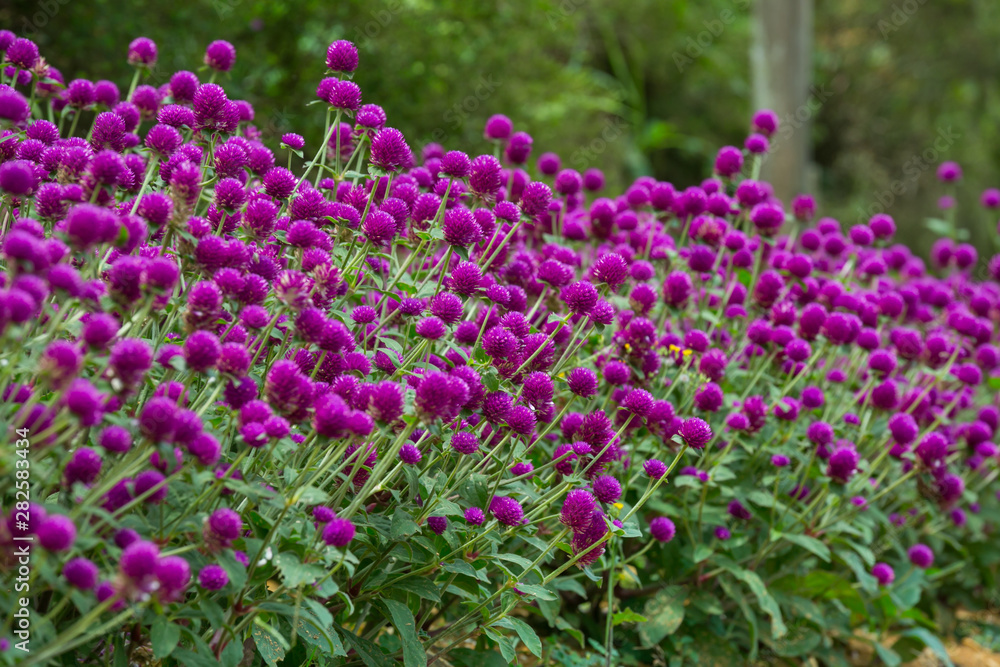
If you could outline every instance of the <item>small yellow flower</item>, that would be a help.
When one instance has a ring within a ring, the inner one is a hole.
[[[614,503],[614,507],[619,510],[623,509],[624,506],[623,503],[617,502],[619,503]]]
[[[682,355],[686,357],[691,355],[692,354],[692,350],[688,349],[684,349],[682,352]]]
[[[681,349],[677,346],[673,344],[668,345],[668,350],[673,353],[676,353],[681,351]]]
[[[624,348],[627,353],[631,351],[631,346],[629,343],[625,343]]]

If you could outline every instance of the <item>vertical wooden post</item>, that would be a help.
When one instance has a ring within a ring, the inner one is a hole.
[[[762,168],[761,177],[773,184],[776,196],[785,201],[808,188],[811,125],[821,101],[811,100],[813,29],[813,0],[755,0],[751,54],[754,109],[772,109],[780,117],[782,126],[771,140],[771,151]]]

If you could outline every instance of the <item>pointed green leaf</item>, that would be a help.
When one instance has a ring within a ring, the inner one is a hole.
[[[426,667],[427,662],[426,655],[421,642],[417,637],[416,624],[412,613],[406,605],[395,600],[387,599],[382,601],[388,609],[394,625],[399,633],[403,645],[404,663],[405,667]]]

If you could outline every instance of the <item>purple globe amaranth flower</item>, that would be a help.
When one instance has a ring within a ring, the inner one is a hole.
[[[228,584],[229,580],[228,574],[222,566],[215,564],[211,564],[202,568],[198,575],[198,582],[201,587],[209,591],[217,591],[222,589]]]
[[[692,417],[684,421],[679,430],[679,434],[687,445],[696,449],[703,449],[713,437],[712,430],[708,423],[701,419],[696,417]]]
[[[217,40],[210,43],[206,49],[204,59],[204,63],[214,70],[222,72],[227,72],[231,70],[235,62],[236,56],[236,48],[230,43],[223,40]]]
[[[70,460],[64,468],[64,482],[69,486],[76,482],[88,485],[93,483],[99,474],[102,466],[102,461],[100,456],[95,450],[85,447],[75,450]]]
[[[756,112],[753,117],[752,122],[753,129],[767,137],[771,137],[777,130],[780,124],[778,115],[773,111],[767,109],[763,109]]]
[[[77,557],[67,561],[63,568],[62,572],[63,576],[70,585],[81,590],[93,590],[97,584],[99,572],[98,567],[91,561],[85,558]]]
[[[872,574],[876,579],[879,585],[884,587],[892,584],[895,579],[895,573],[892,567],[887,564],[882,562],[877,562],[872,568]]]
[[[717,539],[721,541],[725,541],[731,538],[731,532],[724,526],[717,526],[714,530],[714,535]]]
[[[12,196],[19,197],[30,194],[36,188],[38,181],[33,164],[25,160],[14,160],[0,164],[0,189]]]
[[[480,444],[479,440],[474,433],[463,431],[459,431],[453,435],[450,441],[451,447],[458,453],[466,455],[472,454],[478,451]]]
[[[159,585],[158,594],[167,599],[175,599],[189,585],[191,577],[190,567],[185,559],[179,556],[166,556],[159,559],[155,567],[154,573]]]
[[[490,117],[485,124],[484,134],[485,138],[492,140],[505,140],[509,139],[513,130],[513,122],[506,116],[499,114]]]
[[[827,474],[833,479],[842,483],[846,483],[856,472],[860,458],[860,456],[852,444],[849,443],[839,447],[830,454],[828,461]]]
[[[571,312],[579,314],[587,314],[594,308],[598,301],[598,293],[593,284],[588,281],[579,281],[566,286],[562,291],[561,297],[566,303]]]
[[[568,374],[567,381],[570,391],[574,394],[586,398],[596,395],[598,390],[598,383],[596,373],[590,369],[579,367],[572,369]]]
[[[662,543],[670,542],[674,537],[676,533],[676,528],[674,524],[669,518],[660,516],[653,518],[650,522],[650,534],[658,541]]]
[[[153,40],[145,37],[138,37],[129,44],[128,51],[128,61],[130,65],[139,65],[151,68],[156,63],[158,55],[157,46]]]
[[[447,530],[447,519],[442,516],[432,516],[427,519],[428,526],[436,535],[441,535]]]
[[[951,161],[947,161],[939,165],[937,172],[937,178],[943,182],[955,182],[962,178],[962,170],[959,164]]]
[[[530,155],[533,145],[533,138],[526,132],[519,131],[510,135],[505,151],[505,155],[508,161],[516,165],[521,165],[526,163]]]
[[[628,276],[628,266],[625,260],[618,254],[614,253],[610,253],[602,256],[594,263],[593,272],[598,281],[605,283],[610,286],[612,290],[616,290],[620,285],[624,283]]]
[[[122,573],[133,582],[141,582],[153,576],[160,556],[159,546],[151,542],[138,540],[124,548],[119,563]]]
[[[243,528],[243,523],[242,519],[238,513],[228,508],[221,508],[214,511],[206,520],[206,527],[208,532],[214,540],[224,546],[228,546],[241,535]]]
[[[583,568],[593,564],[604,554],[606,542],[602,541],[608,533],[608,530],[604,514],[598,509],[594,509],[590,523],[585,530],[575,532],[571,544],[574,555],[581,555],[577,561],[578,567]]]
[[[660,479],[667,473],[667,467],[665,463],[657,459],[649,459],[643,463],[643,469],[646,475],[653,479]]]
[[[467,523],[472,526],[478,526],[483,524],[485,520],[485,515],[482,509],[475,507],[470,507],[464,511],[464,518]]]
[[[411,154],[402,132],[394,128],[386,127],[378,131],[372,139],[371,144],[371,163],[387,172],[395,172],[407,166],[411,159]]]
[[[505,419],[508,427],[517,434],[528,436],[535,430],[536,418],[534,412],[529,408],[525,406],[515,406],[508,413]]]
[[[468,209],[461,207],[456,207],[447,211],[444,218],[443,230],[445,241],[452,246],[466,247],[476,242],[481,238],[482,232],[472,212]]]
[[[338,40],[331,43],[327,48],[326,61],[326,65],[327,69],[336,72],[342,72],[349,73],[353,72],[357,69],[359,61],[359,56],[357,48],[352,42],[345,40]]]
[[[930,547],[919,542],[908,549],[907,554],[910,561],[914,566],[923,569],[927,569],[934,563],[934,554]]]
[[[496,496],[491,500],[489,509],[494,518],[500,523],[507,526],[517,526],[522,524],[524,519],[524,512],[519,502],[513,498],[502,496]]]
[[[59,552],[69,550],[75,542],[77,533],[75,525],[69,517],[62,515],[52,515],[43,520],[37,528],[35,533],[41,546],[48,551]]]
[[[495,197],[501,186],[501,177],[502,166],[496,158],[490,155],[480,155],[473,159],[470,169],[469,185],[472,192],[482,197],[489,198]]]
[[[521,195],[520,202],[520,206],[523,213],[530,218],[536,218],[548,210],[549,205],[552,200],[552,194],[548,185],[539,181],[535,181],[526,185]]]
[[[727,146],[720,149],[716,157],[715,164],[715,172],[724,177],[729,178],[733,177],[741,171],[743,166],[743,155],[739,148],[731,146]]]
[[[16,38],[5,48],[5,60],[21,70],[31,70],[35,65],[39,58],[39,51],[37,45],[29,39],[23,38]]]
[[[614,503],[618,501],[622,494],[622,490],[620,482],[614,477],[609,475],[603,475],[596,478],[593,483],[594,494],[599,501],[606,503]]]
[[[215,366],[220,356],[222,349],[217,337],[208,331],[196,331],[190,335],[184,345],[184,355],[188,367],[196,372],[203,372]]]
[[[400,459],[404,464],[413,465],[417,463],[422,459],[422,455],[419,449],[414,445],[407,443],[402,446],[399,451],[399,455]]]
[[[733,499],[727,506],[727,512],[735,518],[743,520],[748,520],[752,518],[752,515],[748,509],[737,499]]]

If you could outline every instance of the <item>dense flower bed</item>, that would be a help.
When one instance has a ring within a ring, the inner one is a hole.
[[[994,582],[998,406],[999,259],[977,275],[977,250],[945,239],[935,246],[933,272],[892,239],[896,223],[884,213],[845,232],[803,195],[787,211],[757,175],[779,121],[770,111],[756,114],[744,148],[721,148],[712,179],[684,189],[641,177],[621,195],[605,196],[602,172],[563,169],[554,153],[532,158],[532,138],[499,114],[485,124],[489,152],[476,156],[430,144],[418,156],[353,80],[360,56],[348,41],[331,43],[316,94],[326,107],[327,134],[318,148],[286,133],[277,152],[263,144],[249,103],[229,99],[217,79],[232,67],[237,52],[227,41],[208,45],[205,74],[177,71],[160,89],[140,83],[158,58],[154,42],[136,38],[127,53],[136,75],[124,97],[112,81],[64,80],[31,42],[1,31],[0,172],[2,247],[0,376],[2,441],[2,659],[9,663],[241,665],[484,664],[469,647],[511,663],[524,651],[568,662],[569,641],[615,665],[812,656],[839,665],[856,629],[904,637],[893,649],[876,648],[890,665],[912,645],[937,647],[929,605],[947,586],[971,604]],[[955,184],[961,171],[946,163],[938,176]]]

